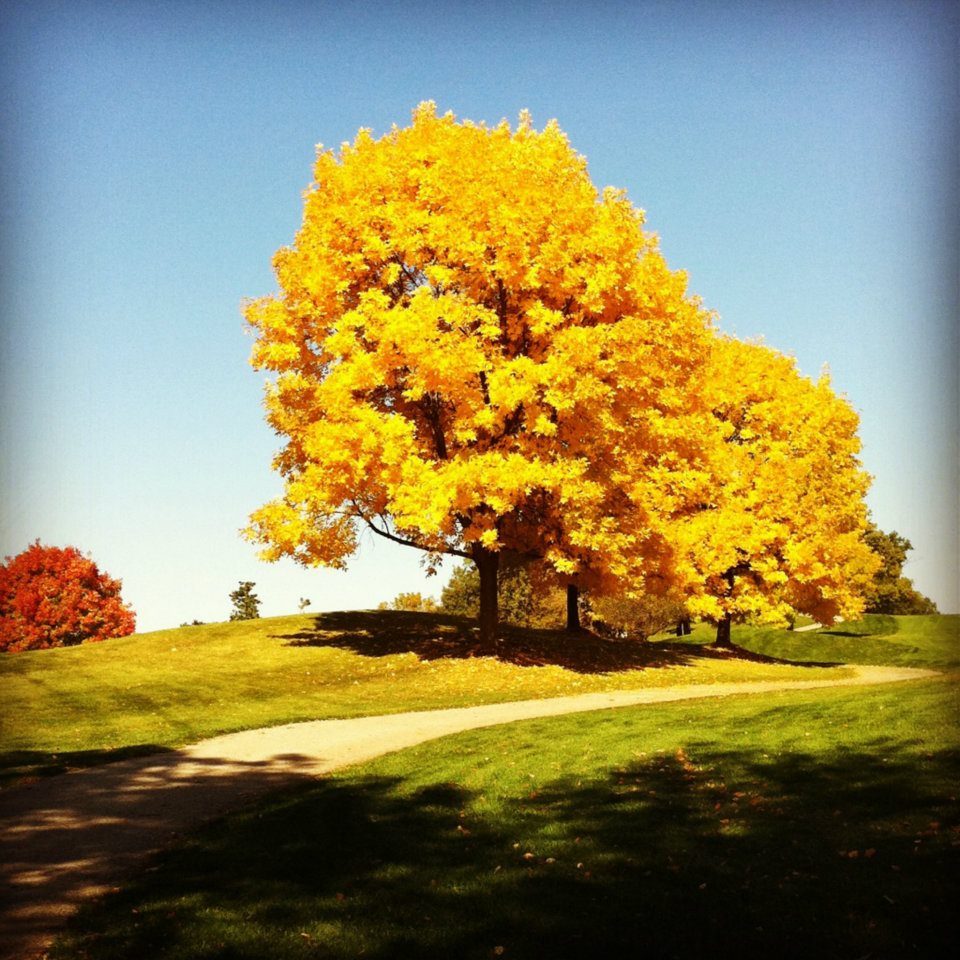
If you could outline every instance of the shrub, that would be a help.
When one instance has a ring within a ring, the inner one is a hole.
[[[439,608],[435,600],[429,596],[425,598],[418,592],[400,593],[391,603],[382,602],[378,608],[383,610],[390,609],[400,611],[427,612],[436,612]]]
[[[686,621],[687,613],[682,605],[667,598],[655,596],[634,597],[620,596],[603,596],[589,599],[591,627],[598,633],[619,638],[633,637],[643,639]]]
[[[120,598],[121,582],[100,571],[96,563],[71,546],[62,548],[42,545],[36,541],[24,551],[0,564],[0,651],[16,652],[74,645],[87,641],[97,641],[133,633],[135,628],[135,614]]]

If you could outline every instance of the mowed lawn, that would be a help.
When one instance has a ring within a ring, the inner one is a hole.
[[[610,689],[690,683],[845,676],[848,669],[729,658],[706,648],[711,632],[703,627],[683,644],[666,635],[646,643],[601,641],[589,635],[571,638],[562,632],[508,629],[499,657],[476,657],[476,635],[470,620],[433,614],[371,611],[294,616],[180,628],[75,647],[0,657],[0,781],[4,783],[182,745],[222,733],[311,719],[347,717],[545,697]]]
[[[139,879],[81,914],[50,956],[65,958],[433,958],[700,957],[711,955],[844,958],[953,956],[960,859],[957,618],[884,618],[842,631],[863,636],[867,661],[888,655],[944,670],[936,679],[860,688],[796,691],[657,705],[531,721],[466,733],[401,752],[279,795],[211,826],[162,858]],[[809,638],[817,662],[831,662],[850,638],[835,631],[778,638],[768,630],[744,638],[757,648]]]

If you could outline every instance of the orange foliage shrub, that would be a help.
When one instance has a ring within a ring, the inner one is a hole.
[[[121,582],[100,571],[96,563],[71,546],[63,548],[42,545],[37,541],[15,557],[8,557],[0,567],[0,651],[15,652],[65,646],[131,634],[135,628],[135,614],[120,598]]]

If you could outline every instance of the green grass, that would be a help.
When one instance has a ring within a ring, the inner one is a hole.
[[[741,642],[749,649],[773,657],[794,661],[836,661],[878,665],[954,668],[960,666],[960,616],[904,616],[870,615],[860,622],[844,623],[810,632],[756,631],[750,636],[743,635]]]
[[[81,913],[51,955],[62,960],[304,958],[556,958],[623,954],[686,958],[733,951],[744,957],[937,957],[951,952],[959,838],[956,802],[960,755],[956,698],[958,618],[867,618],[863,623],[801,633],[740,627],[733,638],[751,653],[734,657],[709,650],[710,629],[641,644],[613,643],[539,631],[512,631],[498,658],[475,657],[475,636],[463,620],[427,615],[369,612],[284,618],[165,631],[94,646],[4,658],[0,663],[5,700],[4,739],[8,768],[36,773],[181,743],[222,731],[322,716],[348,716],[634,686],[845,675],[839,661],[940,666],[946,673],[934,680],[874,687],[781,693],[644,707],[525,722],[446,738],[274,796],[191,837],[124,889]],[[771,662],[773,656],[813,665]]]
[[[60,960],[317,958],[561,958],[587,956],[844,958],[943,957],[953,954],[960,836],[956,805],[960,759],[955,683],[945,678],[879,687],[793,692],[651,706],[525,722],[463,734],[380,759],[305,788],[286,792],[200,832],[123,890],[81,913],[51,955]]]
[[[727,657],[705,647],[711,634],[701,628],[683,642],[663,638],[653,643],[608,642],[589,636],[573,639],[560,632],[510,629],[498,657],[476,657],[476,636],[468,620],[427,614],[370,611],[296,616],[181,628],[75,647],[0,657],[0,781],[18,780],[178,746],[222,733],[302,720],[367,715],[545,697],[600,690],[675,684],[842,676],[846,671]]]

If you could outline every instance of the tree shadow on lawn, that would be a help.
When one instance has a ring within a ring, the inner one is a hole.
[[[586,630],[573,634],[561,630],[533,629],[503,624],[495,655],[502,662],[523,666],[559,666],[578,673],[592,674],[692,664],[698,660],[735,658],[767,663],[794,663],[737,648],[731,651],[686,642],[606,640]],[[482,654],[475,619],[430,613],[379,610],[323,613],[315,616],[313,629],[278,636],[292,646],[315,646],[345,649],[364,656],[375,657],[412,653],[422,660],[465,659]],[[802,662],[794,666],[834,666],[838,664]]]
[[[944,766],[957,767],[957,756],[940,755],[936,772],[925,768],[900,743],[878,744],[869,756],[838,751],[830,758],[800,754],[760,760],[753,753],[706,751],[692,764],[682,752],[642,760],[595,780],[556,779],[484,817],[484,800],[455,782],[414,789],[398,777],[342,777],[275,798],[269,805],[219,823],[162,861],[152,874],[80,917],[74,956],[114,958],[186,956],[238,960],[296,957],[465,960],[629,956],[695,958],[726,952],[748,958],[941,957],[955,945],[956,849],[950,845]]]

